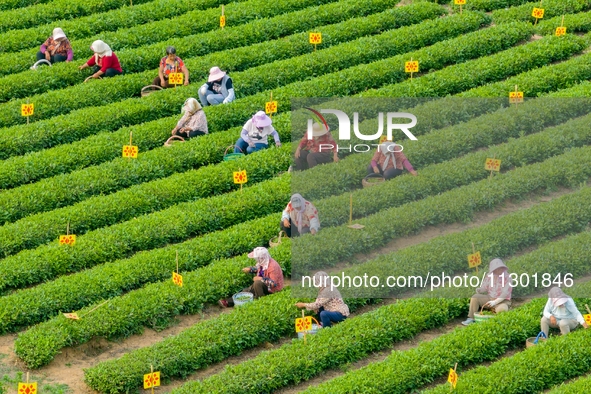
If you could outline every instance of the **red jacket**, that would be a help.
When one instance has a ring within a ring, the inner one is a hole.
[[[106,69],[112,68],[121,72],[123,72],[118,59],[114,51],[111,56],[107,56],[99,58],[98,66],[102,68],[99,70],[106,74]],[[96,63],[94,55],[85,63],[89,66],[94,66]]]

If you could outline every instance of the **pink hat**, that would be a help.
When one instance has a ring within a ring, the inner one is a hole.
[[[215,66],[210,69],[210,73],[209,75],[208,82],[212,82],[218,80],[222,78],[226,75],[226,72],[222,71],[221,70],[219,67]]]
[[[272,121],[270,117],[266,115],[264,111],[258,111],[252,118],[252,123],[253,123],[255,127],[263,128],[271,125]]]

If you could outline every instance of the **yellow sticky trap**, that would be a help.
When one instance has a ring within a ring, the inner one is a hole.
[[[566,27],[557,27],[556,30],[555,35],[558,36],[566,35]]]
[[[144,375],[144,389],[146,389],[160,386],[160,373],[159,371],[157,372],[150,373]]]
[[[182,275],[178,274],[175,272],[173,272],[172,275],[172,279],[174,284],[180,287],[184,286],[183,285],[183,280]]]
[[[221,15],[223,16],[220,16],[220,27],[225,27],[226,23],[226,19],[225,15]]]
[[[537,19],[542,19],[544,16],[544,9],[540,8],[538,8],[534,7],[532,13],[532,17],[536,18]]]
[[[454,4],[459,5],[464,5],[466,4],[466,0],[454,0]]]
[[[36,394],[38,393],[37,388],[37,383],[35,382],[31,383],[27,383],[19,382],[18,385],[18,394]]]
[[[303,318],[296,318],[295,323],[296,334],[297,333],[311,330],[312,326],[312,318],[311,316],[307,316]]]
[[[500,159],[495,159],[487,158],[486,161],[485,166],[485,170],[490,171],[495,171],[499,172],[500,171],[501,161]]]
[[[591,325],[591,314],[586,314],[582,317],[584,317],[585,321],[588,325]]]
[[[265,113],[268,114],[277,113],[277,108],[278,106],[277,101],[269,101],[271,102],[266,102],[265,107]]]
[[[34,113],[34,104],[30,103],[32,104],[22,104],[21,107],[21,115],[24,117],[32,116]]]
[[[309,40],[310,44],[315,44],[313,45],[321,44],[322,42],[322,35],[319,31],[318,33],[310,33],[309,36]]]
[[[59,242],[62,245],[69,245],[71,246],[75,244],[76,240],[76,235],[72,234],[68,234],[70,235],[60,235]]]
[[[414,73],[419,71],[419,62],[417,61],[409,61],[405,62],[405,72],[410,73]]]
[[[381,144],[385,142],[390,141],[391,143],[392,139],[387,139],[389,138],[385,135],[381,136],[381,137],[379,141],[379,144]]]
[[[137,158],[138,156],[138,148],[137,146],[125,145],[123,147],[122,156],[125,158]]]
[[[66,318],[76,320],[80,320],[79,315],[78,317],[77,313],[65,313],[63,314]]]
[[[471,254],[468,255],[468,263],[470,268],[474,268],[481,265],[482,263],[480,252],[478,250],[478,252]]]
[[[524,100],[524,93],[519,91],[513,91],[509,93],[510,103],[522,103]]]
[[[243,171],[233,172],[233,177],[235,185],[236,184],[242,184],[247,183],[247,175],[246,170],[241,170]]]
[[[451,384],[454,389],[456,388],[458,377],[457,373],[452,369],[450,367],[450,370],[447,381]]]
[[[183,84],[184,74],[182,73],[170,73],[169,76],[169,84],[176,85],[181,85]]]

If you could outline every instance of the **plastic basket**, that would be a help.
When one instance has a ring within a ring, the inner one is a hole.
[[[227,147],[224,153],[223,160],[225,161],[229,161],[237,159],[242,157],[245,156],[244,153],[227,153],[230,148],[235,148],[235,146],[233,145]],[[240,148],[236,147],[237,148],[240,150],[242,150]]]
[[[385,179],[381,174],[377,174],[373,173],[375,174],[370,174],[363,178],[362,183],[363,187],[365,188],[377,185],[385,181]]]
[[[311,335],[315,334],[323,327],[317,324],[312,324],[312,329],[308,331],[305,332],[306,334],[307,335]],[[304,332],[301,332],[300,332],[296,334],[298,334],[298,338],[300,339],[304,338]]]
[[[254,298],[253,294],[249,292],[240,292],[232,296],[234,303],[234,305],[237,306],[243,305],[249,302],[252,302]]]
[[[475,322],[480,322],[488,320],[495,317],[496,316],[495,314],[489,315],[484,315],[480,313],[476,313],[475,312],[474,317]]]
[[[154,92],[159,90],[163,90],[164,89],[160,86],[154,85],[150,85],[143,87],[141,90],[141,97],[144,97],[149,95]]]
[[[40,66],[42,64],[46,64],[50,66],[51,68],[52,64],[49,61],[45,59],[40,59],[42,60],[38,60],[34,65],[29,68],[36,71],[39,65]]]

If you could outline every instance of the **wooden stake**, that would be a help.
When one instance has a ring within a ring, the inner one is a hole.
[[[29,120],[30,116],[25,117],[27,118],[27,125],[29,125]],[[27,106],[29,103],[29,99],[27,99]]]
[[[26,382],[28,385],[29,381],[29,372],[27,372],[26,377]]]
[[[473,254],[475,254],[475,247],[473,242],[470,244],[472,244]],[[474,267],[476,268],[476,273],[478,276],[478,266]]]
[[[69,229],[70,221],[68,221],[67,226],[67,234],[65,235],[69,235]]]
[[[454,369],[454,373],[456,373],[457,365],[457,363],[455,363]],[[453,385],[450,385],[450,392],[454,391],[453,390]]]
[[[460,14],[462,14],[462,4],[460,4]]]
[[[109,302],[111,300],[107,300],[102,303],[98,305],[89,311],[80,316],[80,318],[89,314],[97,309],[102,306]]]
[[[413,77],[413,72],[411,70],[411,77],[410,75],[411,82]],[[414,61],[413,60],[411,56],[410,62]]]
[[[178,249],[176,252],[176,270],[177,276],[179,272],[178,257]]]
[[[538,19],[539,18],[534,18],[536,19],[534,25],[535,26],[537,25]],[[542,1],[544,0],[540,0],[540,9],[542,6]]]
[[[591,310],[587,304],[585,304],[585,306],[589,314],[591,314]]]
[[[565,15],[563,15],[561,21],[561,26],[559,27],[563,27],[564,25],[564,21]]]
[[[352,223],[352,213],[353,197],[351,192],[350,197],[350,210],[349,225],[353,224]]]
[[[491,169],[489,178],[488,179],[489,183],[490,182],[490,178],[491,180],[493,174],[493,170]],[[496,158],[496,152],[493,157],[493,160],[497,159]]]
[[[153,384],[151,388],[151,393],[154,394],[154,389]],[[153,366],[151,363],[151,373],[153,376]]]
[[[304,331],[304,341],[305,345],[307,343],[306,340],[306,331]],[[303,308],[302,311],[302,319],[305,319],[305,314]]]
[[[224,16],[224,6],[222,3],[222,12],[221,10],[222,14],[220,15]],[[224,26],[222,26],[222,29],[224,29]],[[225,23],[224,24],[225,26]]]
[[[270,95],[270,102],[274,101],[273,100],[273,95],[271,90]],[[272,117],[273,113],[271,113],[270,112],[269,116],[272,120]]]

